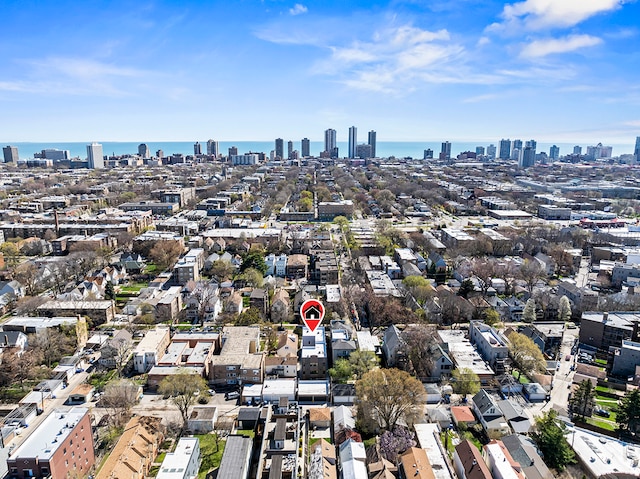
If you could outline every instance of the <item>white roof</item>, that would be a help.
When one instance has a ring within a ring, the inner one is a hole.
[[[328,381],[316,380],[302,380],[298,382],[298,396],[319,396],[323,395],[328,396],[329,392],[329,385]]]
[[[173,453],[167,453],[163,461],[157,476],[157,479],[184,479],[186,470],[194,451],[199,450],[199,439],[197,438],[187,437],[189,438],[180,438],[177,447]]]
[[[440,428],[437,423],[421,423],[414,425],[416,433],[418,445],[425,450],[436,479],[452,479],[453,477],[448,467],[447,462],[442,453],[439,436]]]
[[[590,470],[592,476],[599,477],[606,474],[625,473],[635,476],[640,476],[640,468],[638,464],[640,457],[640,446],[619,441],[613,438],[578,428],[573,428],[567,437],[568,443],[573,445],[573,449],[580,458],[583,465]]]

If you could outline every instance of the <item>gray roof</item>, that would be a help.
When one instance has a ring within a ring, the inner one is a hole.
[[[227,438],[225,448],[217,475],[217,479],[245,479],[248,477],[250,465],[250,459],[252,451],[252,439],[244,436],[234,435],[229,435]]]
[[[502,441],[515,461],[520,464],[527,479],[548,479],[553,478],[553,475],[544,462],[537,450],[533,442],[529,439],[519,434],[510,435],[502,437]]]

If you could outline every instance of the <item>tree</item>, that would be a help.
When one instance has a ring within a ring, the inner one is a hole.
[[[263,319],[258,308],[250,307],[245,310],[239,314],[234,322],[235,326],[248,326],[261,323]]]
[[[8,385],[17,382],[19,383],[22,390],[24,389],[24,382],[33,379],[37,375],[38,355],[31,351],[24,352],[23,354],[19,354],[18,351],[9,349],[5,351],[2,357],[2,377],[0,384]]]
[[[477,374],[476,374],[469,368],[459,368],[461,369],[456,369],[452,372],[453,386],[456,393],[466,396],[470,394],[473,395],[480,391],[480,380]]]
[[[633,435],[637,435],[640,431],[640,390],[634,389],[626,393],[620,402],[616,419],[620,430],[627,432]]]
[[[340,216],[336,216],[333,220],[333,223],[337,225],[344,231],[344,229],[349,227],[349,220],[344,216],[338,215]]]
[[[209,271],[210,275],[218,282],[221,283],[231,278],[233,274],[234,270],[233,265],[229,262],[222,260],[217,260],[213,262]]]
[[[534,372],[538,372],[543,373],[546,369],[546,362],[543,353],[533,341],[533,340],[521,333],[513,332],[508,336],[509,344],[509,351],[514,361],[517,365],[520,371],[528,375]]]
[[[476,258],[471,262],[472,271],[478,282],[483,297],[486,297],[488,289],[492,286],[492,279],[496,273],[496,262],[494,259],[482,258]]]
[[[56,329],[51,328],[47,328],[37,332],[29,338],[29,342],[36,354],[40,356],[47,367],[51,367],[53,363],[58,362],[62,357],[74,353],[75,345],[71,338]]]
[[[15,269],[14,278],[16,280],[24,286],[26,295],[33,296],[39,292],[38,284],[40,276],[37,266],[31,262],[27,262],[20,265]]]
[[[183,422],[183,429],[186,429],[189,416],[189,409],[196,401],[200,393],[206,391],[207,385],[204,379],[197,374],[184,371],[167,377],[160,382],[158,392],[165,396],[169,396],[180,412]]]
[[[564,295],[560,298],[559,305],[559,311],[558,315],[560,320],[565,322],[570,321],[572,316],[572,312],[570,302],[568,298]]]
[[[248,285],[255,288],[259,288],[263,285],[264,276],[261,272],[256,269],[252,268],[248,268],[238,275],[236,279],[243,281]]]
[[[157,241],[150,250],[148,255],[151,260],[157,267],[158,271],[165,271],[175,263],[184,250],[184,248],[180,241],[176,240]]]
[[[0,245],[0,251],[6,260],[7,265],[12,268],[16,266],[19,260],[20,252],[16,244],[11,242],[5,242]]]
[[[591,381],[585,379],[578,385],[569,402],[573,415],[578,416],[583,422],[586,417],[591,417],[593,409],[595,405],[595,395],[596,397],[595,389]]]
[[[380,437],[380,451],[384,458],[393,464],[397,464],[398,462],[399,455],[403,453],[408,449],[416,445],[413,435],[408,429],[402,426],[396,426],[392,431],[390,430],[385,431]]]
[[[263,277],[267,270],[267,266],[264,257],[263,252],[254,250],[246,254],[243,258],[242,263],[240,267],[240,272],[244,272],[249,269],[253,269],[258,271]]]
[[[129,380],[121,379],[121,380],[107,384],[103,392],[101,399],[101,403],[107,409],[115,427],[119,427],[126,423],[129,418],[129,413],[138,400],[139,392],[139,386]]]
[[[433,366],[433,355],[431,347],[438,343],[435,339],[435,327],[431,325],[409,325],[402,333],[402,337],[406,344],[406,354],[416,377],[425,379],[431,377]]]
[[[536,319],[536,303],[533,298],[529,298],[526,303],[523,311],[522,320],[528,323],[533,323]]]
[[[403,284],[418,303],[422,306],[425,302],[433,297],[435,293],[434,289],[429,281],[425,278],[421,276],[409,276],[403,279]]]
[[[115,300],[116,296],[116,295],[113,283],[110,281],[108,281],[105,286],[105,291],[104,295],[105,299],[111,300]]]
[[[488,325],[492,327],[496,326],[500,321],[500,316],[498,312],[494,309],[491,308],[484,311],[483,316],[483,321]]]
[[[534,288],[536,284],[547,276],[546,272],[540,262],[536,260],[525,260],[523,264],[520,267],[519,272],[519,276],[525,283],[530,296],[531,296]]]
[[[419,416],[426,399],[426,393],[422,383],[406,372],[396,369],[384,369],[380,368],[369,371],[356,383],[356,392],[358,407],[358,414],[367,420],[367,424],[374,424],[385,430],[393,430],[401,419],[409,425]]]
[[[554,409],[550,409],[541,416],[536,418],[535,431],[532,436],[544,458],[546,464],[560,471],[564,470],[565,466],[571,464],[575,464],[575,455],[565,438],[566,427],[563,422],[557,420],[558,413]]]
[[[460,287],[459,286],[458,295],[466,299],[468,298],[469,294],[473,292],[475,289],[474,285],[472,280],[467,278],[468,279],[463,280]]]
[[[345,383],[353,378],[353,369],[348,359],[344,358],[340,358],[335,361],[333,367],[328,370],[329,374],[331,378],[334,383]]]
[[[219,298],[218,287],[216,284],[208,283],[202,281],[198,281],[191,295],[190,300],[193,300],[193,304],[196,308],[197,317],[200,324],[203,325],[207,316],[212,310]]]
[[[358,349],[350,354],[349,358],[349,362],[351,366],[353,375],[355,375],[356,379],[361,379],[365,374],[379,365],[379,359],[374,352]]]

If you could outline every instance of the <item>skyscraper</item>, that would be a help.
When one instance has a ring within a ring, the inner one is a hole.
[[[147,144],[140,144],[138,147],[138,155],[144,159],[146,159],[150,158],[150,150]]]
[[[371,151],[370,153],[372,158],[376,158],[376,131],[372,130],[368,132],[368,145],[371,146]]]
[[[282,160],[284,153],[284,140],[281,138],[277,138],[275,141],[275,149],[276,157],[278,157]]]
[[[496,157],[496,146],[492,144],[490,144],[487,148],[487,156],[491,159],[495,159]]]
[[[306,157],[310,156],[310,140],[307,138],[303,138],[301,141],[301,151],[302,157]]]
[[[521,139],[517,139],[512,141],[510,159],[515,160],[519,160],[519,156],[521,151],[523,147],[523,143]]]
[[[537,147],[537,143],[534,139],[530,140],[525,143],[525,147],[530,147],[535,151]]]
[[[451,143],[447,141],[441,143],[441,148],[440,159],[443,160],[449,160],[451,157]]]
[[[522,168],[529,168],[535,164],[535,147],[531,146],[529,141],[525,146],[520,155],[519,162],[519,166]]]
[[[502,139],[499,144],[499,158],[505,160],[510,158],[511,150],[511,143],[510,139]]]
[[[201,146],[199,142],[196,142],[194,145],[194,155],[201,155],[202,153],[202,151]]]
[[[634,153],[636,161],[639,161],[640,163],[640,137],[639,135],[636,139]]]
[[[164,156],[164,151],[160,149],[156,151],[156,157],[159,158],[163,158]]]
[[[573,147],[573,154],[576,155],[581,155],[582,153],[582,147],[577,145]]]
[[[324,137],[324,151],[332,153],[336,146],[336,129],[326,129]]]
[[[207,155],[217,157],[219,153],[219,146],[217,141],[211,139],[207,141]]]
[[[476,156],[483,156],[485,153],[485,148],[482,146],[477,146],[475,150],[476,154]]]
[[[553,161],[558,160],[559,158],[559,154],[560,148],[556,145],[552,145],[550,148],[549,158]]]
[[[357,153],[356,151],[357,145],[357,127],[353,126],[349,128],[348,151],[348,158],[355,158]]]
[[[424,159],[433,159],[433,150],[429,148],[428,148],[424,150],[423,160]]]
[[[3,150],[4,162],[7,163],[11,162],[16,164],[19,158],[18,152],[18,148],[17,147],[9,146],[5,146],[7,147],[3,147]]]
[[[293,143],[290,139],[287,144],[287,150],[288,154],[287,157],[288,159],[292,159],[293,149]]]
[[[238,155],[238,148],[234,146],[233,146],[228,149],[228,154],[230,157],[233,156]]]
[[[104,168],[104,162],[103,149],[101,144],[95,142],[87,146],[87,151],[88,167],[91,169],[100,169]]]

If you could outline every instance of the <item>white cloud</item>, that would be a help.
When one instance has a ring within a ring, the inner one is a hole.
[[[306,13],[308,12],[308,8],[307,7],[299,3],[294,5],[294,7],[289,9],[289,11],[290,15],[294,16]]]
[[[521,52],[520,56],[526,58],[537,58],[544,57],[551,54],[564,53],[572,52],[582,48],[595,46],[602,43],[602,38],[584,34],[582,35],[571,35],[561,38],[554,38],[550,39],[536,40],[525,46]]]
[[[628,0],[527,0],[505,5],[501,15],[503,21],[490,25],[489,30],[500,31],[517,31],[523,28],[530,30],[537,30],[556,27],[572,27],[593,16],[618,9]]]

